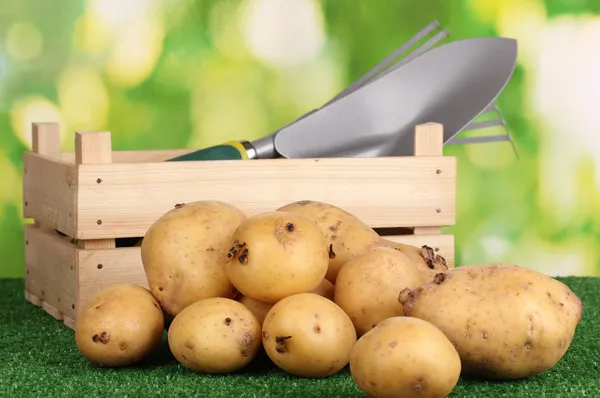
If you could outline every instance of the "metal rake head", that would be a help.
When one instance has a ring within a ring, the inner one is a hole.
[[[433,21],[390,54],[366,73],[327,102],[324,106],[346,96],[372,81],[381,77],[405,65],[424,53],[450,35],[449,29],[442,29],[441,24],[437,21]],[[506,134],[502,135],[470,137],[468,138],[458,138],[458,133],[444,145],[463,145],[467,144],[500,142],[507,141],[511,143],[515,156],[519,159],[518,152],[507,126],[498,108],[495,104],[491,104],[482,113],[482,115],[494,111],[496,115],[495,119],[479,122],[472,122],[460,131],[470,131],[482,129],[494,126],[503,126]],[[406,53],[409,49],[433,33],[435,33],[426,41],[413,50]]]

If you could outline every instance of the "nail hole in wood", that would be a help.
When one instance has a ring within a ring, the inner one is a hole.
[[[25,243],[27,246],[29,244],[28,240],[26,240]]]
[[[95,181],[99,184],[103,181],[101,180],[103,179],[99,178]]]
[[[74,270],[74,266],[71,265],[70,268],[72,270]]]
[[[434,249],[435,252],[439,252],[439,247],[437,247],[435,248]]]
[[[98,269],[102,269],[103,268],[103,264],[98,264],[97,267]]]
[[[443,172],[439,169],[437,169],[436,172],[436,174],[440,174]]]
[[[28,206],[28,201],[25,201],[24,204],[26,206]]]
[[[102,224],[102,220],[97,220],[97,224],[100,225]]]
[[[75,305],[73,303],[72,305],[72,309],[75,309]]]
[[[60,297],[58,297],[57,300],[60,304]]]
[[[43,296],[45,295],[45,291],[43,289],[41,292],[42,297]]]
[[[29,269],[28,271],[27,269],[26,274],[28,274],[29,276],[30,272]]]
[[[72,214],[73,213],[69,212],[69,218],[72,218]]]
[[[437,208],[436,211],[436,213],[441,213],[441,209],[439,208]]]

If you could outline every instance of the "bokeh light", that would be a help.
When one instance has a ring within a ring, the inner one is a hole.
[[[41,55],[43,47],[43,37],[40,31],[34,24],[27,22],[16,22],[9,27],[6,40],[6,50],[10,56],[16,59],[24,61],[30,61],[35,59]]]
[[[23,143],[29,148],[31,148],[32,139],[31,130],[32,123],[41,121],[46,122],[56,122],[62,124],[63,120],[59,107],[48,99],[37,95],[23,97],[15,102],[10,112],[10,120],[12,129]]]
[[[245,14],[245,22],[244,37],[253,55],[274,67],[293,67],[311,62],[323,48],[326,41],[322,11],[318,2],[314,0],[247,0]]]
[[[59,102],[62,117],[65,124],[67,133],[62,135],[63,142],[67,143],[68,147],[72,147],[75,131],[96,130],[103,130],[106,126],[109,109],[109,96],[102,78],[97,70],[91,67],[73,66],[63,70],[58,79],[57,85]]]

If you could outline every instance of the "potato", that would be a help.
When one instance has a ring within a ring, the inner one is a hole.
[[[434,281],[425,284],[414,290],[407,289],[400,293],[399,299],[404,305],[405,314],[423,319],[432,323],[445,333],[455,346],[461,358],[464,373],[488,379],[503,380],[525,378],[548,370],[558,363],[569,347],[582,315],[582,302],[566,285],[542,273],[512,264],[492,263],[464,266],[437,275]]]
[[[274,304],[264,303],[243,295],[240,295],[237,299],[237,301],[244,305],[256,318],[261,327],[267,314]]]
[[[119,283],[106,286],[90,299],[78,315],[76,323],[75,334],[76,345],[83,356],[89,361],[103,367],[119,367],[131,365],[140,361],[155,349],[162,339],[164,329],[164,319],[162,310],[158,302],[147,289],[134,284],[124,283]]]
[[[461,363],[459,355],[447,337],[432,324],[416,318],[406,317],[394,317],[384,320],[358,340],[352,352],[350,360],[350,373],[358,387],[371,398],[404,397],[434,398],[447,396],[456,387],[461,371]]]
[[[376,324],[388,318],[405,314],[402,307],[398,300],[398,292],[406,288],[416,288],[422,284],[423,279],[415,264],[403,253],[386,247],[376,247],[351,260],[341,268],[336,280],[334,300],[350,317],[359,337],[373,328]]]
[[[141,245],[141,256],[150,289],[168,313],[174,316],[187,306],[203,298],[218,297],[232,298],[236,293],[225,272],[226,255],[230,247],[232,234],[246,217],[241,210],[229,204],[216,201],[199,201],[190,203],[177,205],[154,222],[147,231]]]
[[[327,271],[329,257],[326,241],[315,224],[309,220],[297,214],[277,211],[272,211],[255,215],[243,221],[233,234],[231,249],[228,254],[228,260],[225,267],[226,273],[233,285],[244,295],[264,303],[274,303],[290,295],[312,291],[321,283]]]
[[[300,293],[283,299],[274,305],[267,315],[263,324],[262,339],[263,346],[270,359],[280,368],[289,373],[300,377],[321,378],[328,377],[336,373],[346,366],[357,338],[354,327],[347,314],[332,301],[314,293]]]
[[[392,242],[379,236],[376,231],[348,212],[331,204],[316,201],[304,200],[288,204],[278,209],[280,211],[295,213],[306,217],[316,223],[326,240],[330,251],[330,259],[326,278],[335,284],[338,272],[345,263],[372,248],[378,246],[390,247],[402,252],[410,258],[427,276],[432,278],[435,274],[430,270],[444,271],[448,268],[445,259],[441,256],[436,256],[431,248],[427,246],[420,248],[413,246]]]
[[[259,322],[253,314],[242,304],[232,299],[216,297],[203,299],[192,304],[180,312],[174,319],[168,331],[168,342],[172,353],[177,360],[190,370],[201,373],[226,373],[238,370],[246,366],[256,355],[261,345],[261,327]]]
[[[324,278],[318,286],[312,292],[328,299],[332,301],[334,300],[334,292],[335,286],[329,281],[325,278]]]
[[[245,305],[253,314],[259,321],[260,324],[262,325],[267,314],[274,304],[264,303],[242,295],[236,300]],[[321,283],[317,288],[311,292],[314,293],[333,301],[334,297],[334,285],[326,279],[323,279]]]

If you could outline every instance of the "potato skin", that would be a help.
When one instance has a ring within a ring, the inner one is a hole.
[[[201,373],[212,373],[216,374],[236,371],[246,366],[255,356],[260,348],[261,340],[261,326],[255,316],[243,304],[228,298],[215,297],[203,299],[192,304],[180,312],[174,319],[168,331],[168,341],[171,351],[176,359],[190,370]]]
[[[357,338],[355,330],[349,317],[332,301],[314,293],[302,293],[284,298],[273,306],[267,315],[263,324],[262,337],[263,346],[270,359],[280,368],[293,375],[310,378],[323,378],[328,377],[338,372],[347,365],[353,348]]]
[[[420,398],[439,398],[447,396],[457,384],[461,371],[461,359],[452,344],[440,330],[430,323],[416,318],[406,317],[392,317],[383,321],[360,338],[353,349],[350,361],[350,372],[358,387],[370,397],[377,398],[411,397]]]
[[[398,292],[406,288],[414,289],[422,284],[422,276],[414,263],[403,253],[390,248],[380,247],[370,250],[351,260],[343,266],[338,274],[335,287],[334,300],[350,317],[359,337],[373,328],[379,322],[390,317],[403,316],[404,312],[402,305],[398,301]]]
[[[435,255],[433,250],[428,245],[421,248],[394,242],[383,238],[374,230],[352,214],[338,207],[328,203],[306,200],[302,200],[285,205],[277,210],[299,214],[311,220],[318,226],[326,240],[331,253],[326,279],[335,284],[337,275],[344,264],[356,257],[375,247],[382,246],[392,248],[401,252],[411,259],[423,273],[424,278],[432,279],[436,272],[448,270],[445,259],[441,256]]]
[[[150,290],[169,314],[175,316],[185,307],[198,300],[211,297],[233,297],[236,293],[225,272],[226,253],[229,249],[233,232],[246,217],[241,210],[229,204],[217,201],[199,201],[177,205],[158,219],[151,225],[142,241],[141,255]]]
[[[581,318],[583,309],[581,300],[563,283],[539,272],[512,264],[491,263],[463,266],[438,275],[434,280],[412,291],[408,289],[400,293],[399,300],[404,304],[405,314],[430,321],[446,334],[456,347],[463,363],[464,373],[483,378],[495,380],[520,379],[543,372],[553,367],[563,357],[571,343],[577,326]]]
[[[348,212],[331,204],[315,201],[304,200],[287,204],[277,210],[282,211],[296,213],[308,218],[316,224],[325,238],[331,254],[326,277],[330,282],[335,283],[338,272],[346,262],[364,252],[379,240],[379,235],[371,228]]]
[[[140,361],[156,348],[162,339],[164,327],[164,317],[159,302],[151,295],[150,291],[138,285],[126,283],[120,283],[107,286],[90,299],[77,317],[75,335],[76,344],[79,350],[88,361],[104,367],[119,367],[132,365]]]
[[[312,292],[328,299],[332,301],[334,300],[335,287],[330,281],[325,278],[324,278],[318,286]]]
[[[261,325],[262,325],[267,314],[274,304],[264,303],[253,299],[243,295],[240,295],[237,299],[237,301],[243,304],[251,311],[258,320]],[[333,301],[334,297],[334,285],[326,279],[323,279],[321,283],[318,287],[311,292],[319,295]]]
[[[274,303],[290,295],[311,291],[319,285],[326,275],[329,259],[326,242],[316,225],[308,219],[297,214],[278,211],[272,211],[255,215],[243,221],[233,234],[230,245],[231,247],[225,267],[226,274],[234,286],[244,295],[264,303]]]
[[[262,327],[263,322],[266,316],[274,304],[264,303],[243,295],[240,295],[236,300],[245,306],[249,310],[250,310]]]

